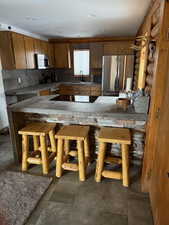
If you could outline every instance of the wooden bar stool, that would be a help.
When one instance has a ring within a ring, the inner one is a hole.
[[[129,166],[129,146],[131,143],[130,129],[120,128],[112,128],[104,127],[100,129],[100,133],[98,138],[99,142],[99,148],[98,157],[97,161],[95,178],[96,182],[100,182],[102,176],[107,178],[122,179],[123,181],[123,186],[129,187],[129,170],[128,172]],[[122,159],[118,158],[110,157],[105,157],[107,143],[116,143],[121,144]],[[104,162],[108,162],[113,163],[122,164],[122,172],[118,172],[106,170],[104,170]]]
[[[18,132],[18,133],[22,135],[22,171],[27,171],[28,167],[28,164],[42,164],[43,172],[43,174],[48,174],[49,168],[49,163],[55,158],[56,154],[56,144],[54,136],[54,131],[56,124],[52,123],[47,123],[41,122],[43,123],[31,123],[29,124]],[[29,136],[33,136],[33,150],[35,151],[30,151],[29,144]],[[47,141],[49,142],[49,146],[47,145]]]
[[[56,166],[56,175],[57,177],[61,177],[62,173],[62,169],[67,170],[75,171],[79,171],[79,177],[80,181],[84,181],[85,179],[85,170],[90,158],[88,137],[89,127],[90,126],[87,126],[70,125],[68,126],[63,126],[54,137],[58,139],[57,157]],[[77,144],[77,150],[71,150],[70,147],[70,140],[75,140]],[[70,156],[76,157],[77,155],[78,160],[78,164],[74,163],[70,163],[69,160]]]

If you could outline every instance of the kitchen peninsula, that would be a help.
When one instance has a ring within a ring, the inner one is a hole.
[[[64,124],[73,124],[90,125],[91,127],[90,141],[92,150],[96,152],[97,150],[97,135],[99,127],[103,126],[116,127],[121,127],[130,128],[132,131],[133,142],[133,146],[131,151],[133,156],[137,158],[137,159],[142,158],[143,150],[142,141],[145,129],[147,114],[136,113],[133,107],[129,106],[127,110],[125,111],[121,108],[112,102],[110,100],[111,97],[107,97],[109,100],[105,104],[105,97],[100,96],[93,102],[77,102],[63,101],[57,100],[58,95],[53,96],[37,96],[10,106],[8,107],[8,111],[10,122],[10,128],[14,154],[15,160],[17,163],[21,158],[21,140],[18,134],[18,130],[25,126],[25,125],[31,121],[40,121],[53,122],[58,124],[58,126]],[[140,137],[140,141],[138,145],[142,146],[142,150],[135,145],[135,136]]]

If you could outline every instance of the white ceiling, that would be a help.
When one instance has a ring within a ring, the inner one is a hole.
[[[135,35],[139,27],[143,20],[151,0],[0,0],[0,23],[6,23],[11,25],[45,37],[51,38],[52,37],[76,37],[119,36],[130,36]]]

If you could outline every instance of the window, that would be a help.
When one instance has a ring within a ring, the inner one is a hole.
[[[89,54],[90,56],[89,50],[74,50],[74,75],[81,75],[88,76],[89,74]]]

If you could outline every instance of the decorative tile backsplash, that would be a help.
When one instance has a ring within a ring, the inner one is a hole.
[[[73,82],[80,81],[81,79],[81,77],[78,77],[74,76],[74,74],[73,69],[59,69],[55,70],[55,73],[57,77],[59,83],[60,82]],[[84,76],[83,75],[83,79],[88,82],[93,81],[91,82],[101,83],[102,79],[102,72],[101,68],[100,70],[96,69],[98,70],[91,70],[91,75],[86,77]]]
[[[4,86],[5,91],[8,91],[36,85],[40,83],[55,82],[74,82],[79,81],[82,79],[79,77],[75,77],[73,74],[73,69],[50,69],[46,70],[4,70],[2,71]],[[97,83],[101,83],[102,76],[101,74],[101,70],[92,70],[91,73],[92,75],[85,78],[83,75],[83,79],[86,81],[92,81]],[[52,78],[53,80],[49,79]]]
[[[52,70],[4,70],[2,71],[3,77],[4,87],[5,91],[9,91],[10,90],[22,88],[32,86],[39,84],[43,80],[45,76],[49,76],[52,72],[53,73],[55,72]]]

